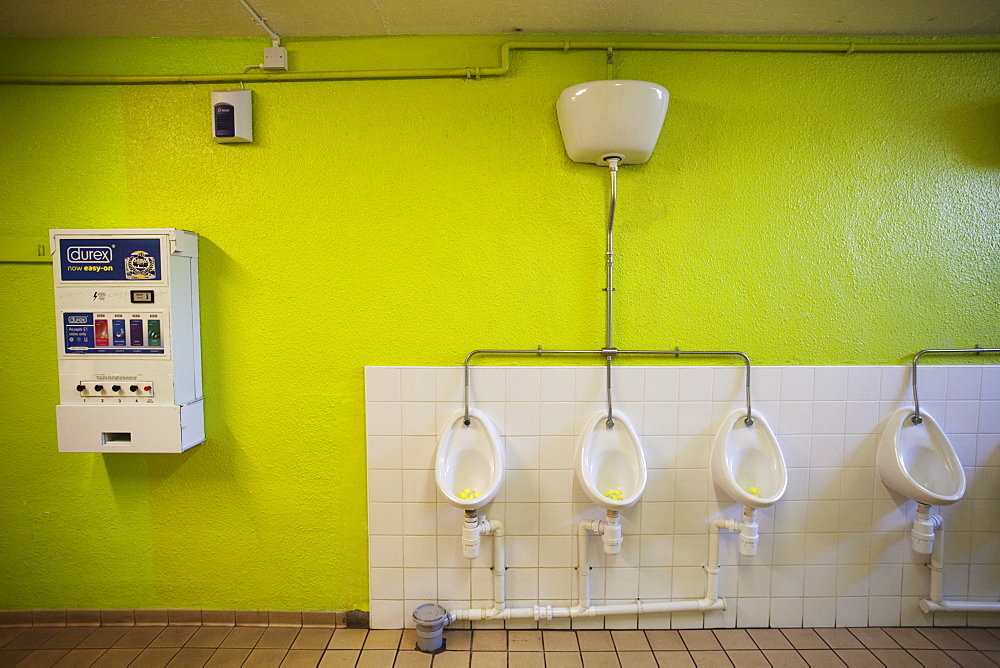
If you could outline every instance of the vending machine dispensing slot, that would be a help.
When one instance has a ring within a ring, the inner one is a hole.
[[[198,283],[198,234],[181,230],[156,228],[124,230],[49,230],[54,272],[60,399],[56,411],[59,452],[179,453],[205,441],[201,373]]]

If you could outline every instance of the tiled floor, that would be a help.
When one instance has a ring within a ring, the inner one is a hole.
[[[711,667],[884,666],[893,667],[1000,666],[1000,629],[949,628],[870,628],[669,630],[555,631],[451,630],[446,632],[447,651],[433,656],[414,651],[414,631],[281,627],[219,626],[150,626],[52,627],[36,626],[24,628],[0,627],[0,667],[164,666],[179,667],[209,666],[286,667],[320,666],[474,668],[576,668],[683,666]]]

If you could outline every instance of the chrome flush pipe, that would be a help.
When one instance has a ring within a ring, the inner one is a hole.
[[[613,345],[613,271],[614,265],[613,234],[617,195],[616,186],[616,177],[620,158],[616,156],[607,158],[609,169],[611,190],[607,231],[606,270],[606,333],[605,346],[603,352],[606,358],[607,425],[609,429],[614,427],[612,397],[612,362],[617,352]]]
[[[981,348],[978,343],[976,348],[968,349],[933,349],[923,350],[917,353],[913,358],[911,379],[914,404],[914,414],[910,418],[913,424],[921,424],[923,420],[920,413],[920,407],[917,386],[917,375],[918,363],[921,357],[926,354],[974,354],[978,355],[982,353],[1000,353],[1000,349],[996,348]]]

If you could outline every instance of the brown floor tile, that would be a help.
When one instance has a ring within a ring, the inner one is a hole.
[[[985,629],[975,628],[954,628],[953,631],[976,649],[982,651],[1000,651],[1000,638]]]
[[[671,668],[695,668],[695,664],[693,659],[687,650],[676,650],[672,651],[654,651],[654,655],[660,667],[668,666]]]
[[[368,631],[364,629],[336,629],[333,634],[327,648],[329,650],[359,650],[363,647]]]
[[[370,630],[368,634],[363,647],[363,651],[374,650],[398,650],[401,639],[401,630]]]
[[[777,629],[748,629],[747,632],[758,647],[763,650],[792,650],[793,646],[781,631]]]
[[[761,651],[757,649],[751,650],[727,650],[727,655],[729,659],[736,668],[769,668],[770,664]]]
[[[70,651],[66,649],[38,649],[31,652],[27,657],[20,661],[17,665],[26,668],[50,668]]]
[[[58,634],[62,629],[54,627],[34,627],[23,629],[23,632],[12,639],[4,646],[4,650],[18,650],[22,649],[33,650],[41,648],[44,644]]]
[[[473,651],[471,654],[471,668],[507,668],[507,653],[496,651]]]
[[[688,650],[693,651],[716,651],[723,649],[712,630],[681,630],[680,635]]]
[[[446,642],[446,646],[447,650],[460,650],[467,651],[471,649],[472,630],[453,629],[444,632],[444,638]]]
[[[642,630],[613,630],[610,632],[615,647],[618,652],[648,652],[652,649]]]
[[[802,650],[811,650],[828,649],[828,647],[819,635],[812,629],[781,629],[782,632],[795,649]]]
[[[898,649],[899,645],[887,634],[881,628],[852,628],[848,630],[861,642],[863,646],[869,649]]]
[[[189,625],[200,626],[202,622],[201,610],[185,609],[167,609],[168,625]]]
[[[434,656],[429,654],[413,650],[405,650],[397,652],[394,668],[430,668]]]
[[[360,653],[359,649],[351,650],[328,650],[324,652],[322,659],[319,664],[320,668],[353,668],[357,662],[358,657]]]
[[[168,626],[159,633],[150,643],[148,647],[183,647],[192,637],[199,627],[185,626]]]
[[[295,639],[300,629],[297,627],[269,627],[264,632],[256,644],[255,649],[277,649],[288,650]]]
[[[946,654],[964,668],[996,668],[995,664],[981,652],[973,650],[946,650]]]
[[[542,632],[538,630],[512,630],[508,632],[508,651],[527,652],[542,652],[543,648],[542,641]]]
[[[174,657],[179,652],[179,648],[147,648],[142,651],[130,665],[136,668],[164,668]]]
[[[281,668],[316,668],[322,658],[323,653],[323,649],[290,649],[280,664]]]
[[[1000,651],[988,650],[983,652],[988,658],[998,665],[1000,665]]]
[[[54,665],[60,668],[83,668],[88,667],[98,660],[106,650],[102,649],[72,649]]]
[[[4,646],[19,635],[23,633],[26,629],[21,627],[0,627],[0,648],[4,648]]]
[[[544,652],[538,651],[536,652],[519,652],[515,655],[508,654],[508,665],[519,668],[523,666],[523,668],[545,668]]]
[[[553,652],[545,652],[544,656],[546,668],[582,668],[582,658],[580,652],[555,651]],[[433,668],[438,668],[436,661]]]
[[[904,649],[935,649],[935,645],[917,630],[913,628],[885,628],[884,632],[888,635]]]
[[[766,649],[761,651],[774,668],[809,668],[806,662],[796,650],[788,649]]]
[[[618,653],[619,660],[623,668],[657,668],[658,664],[651,649],[643,651],[626,651]]]
[[[579,652],[579,645],[575,631],[544,630],[542,633],[543,644],[545,652]]]
[[[811,668],[840,668],[846,665],[837,655],[833,650],[827,649],[807,649],[805,650],[798,650],[801,656]]]
[[[396,650],[362,650],[356,664],[358,668],[386,668],[393,665],[396,654]]]
[[[31,654],[33,650],[0,650],[0,667],[6,668],[14,666]]]
[[[19,626],[30,627],[32,623],[32,615],[31,610],[0,610],[0,625],[9,626]]]
[[[462,650],[454,651],[449,650],[434,656],[432,664],[434,668],[470,668],[471,658],[471,652]]]
[[[65,626],[67,621],[67,613],[66,609],[37,609],[32,611],[32,624],[35,626]]]
[[[206,664],[206,668],[239,668],[250,654],[251,649],[247,648],[221,648],[216,650]]]
[[[483,651],[498,652],[507,650],[507,635],[506,631],[500,630],[475,630],[472,635],[472,648],[473,652]]]
[[[268,622],[269,626],[301,627],[302,623],[302,618],[301,611],[268,611]]]
[[[245,626],[241,627],[238,626],[232,629],[222,642],[220,648],[243,648],[250,649],[254,648],[266,629],[262,627]]]
[[[278,668],[288,651],[288,648],[257,648],[252,650],[242,665],[246,668]],[[279,627],[270,627],[274,629]]]
[[[107,649],[111,647],[128,631],[128,627],[98,627],[77,645],[77,649],[98,648],[103,648]]]
[[[210,659],[216,650],[209,648],[180,648],[168,664],[169,668],[202,668]]]
[[[882,649],[876,648],[871,650],[874,655],[884,664],[892,668],[920,668],[921,664],[909,654],[906,650],[900,649]]]
[[[582,651],[581,655],[584,668],[621,668],[617,653],[613,651]]]
[[[126,666],[140,654],[141,650],[133,648],[128,649],[109,649],[101,655],[96,662],[92,664],[92,668],[119,668]]]
[[[951,668],[960,665],[952,659],[942,650],[913,649],[909,651],[912,656],[926,668]]]
[[[864,648],[864,644],[848,630],[845,628],[820,628],[815,630],[816,632],[831,649],[860,649]]]
[[[745,629],[716,629],[713,632],[723,649],[727,650],[755,650],[759,649]]]
[[[580,650],[584,652],[613,652],[615,648],[610,632],[605,630],[582,630],[576,632]]]
[[[220,647],[226,638],[234,629],[230,627],[199,627],[185,645],[186,647],[216,648]]]
[[[838,649],[834,651],[842,661],[850,668],[881,668],[881,662],[869,649]]]
[[[42,645],[42,649],[73,649],[89,635],[94,632],[94,628],[88,627],[67,627],[62,629],[56,634]]]
[[[403,629],[399,645],[399,651],[412,651],[416,649],[417,636],[415,629]]]
[[[927,627],[919,629],[920,633],[933,643],[937,648],[944,649],[970,650],[974,648],[949,628],[943,628]]]
[[[167,627],[145,626],[139,627],[131,627],[113,646],[113,648],[145,648]]]
[[[725,651],[719,650],[693,650],[690,653],[695,665],[699,668],[730,668],[732,664]]]
[[[646,630],[645,634],[649,643],[653,650],[672,651],[688,651],[678,631],[668,630]]]
[[[326,648],[332,635],[333,629],[327,628],[303,628],[296,637],[291,647],[294,650],[322,650]]]

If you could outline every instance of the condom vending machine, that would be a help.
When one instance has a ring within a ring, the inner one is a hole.
[[[184,230],[158,228],[122,230],[49,230],[54,269],[60,400],[56,410],[59,452],[179,453],[205,441],[201,369],[198,282],[198,235]]]

